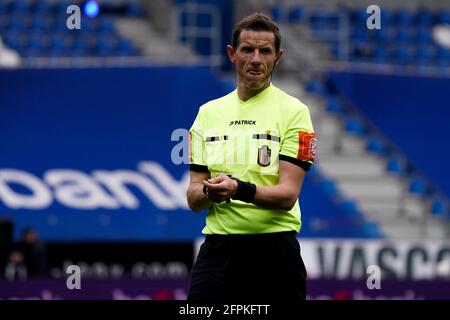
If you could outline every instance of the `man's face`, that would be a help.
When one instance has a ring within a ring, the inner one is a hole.
[[[275,48],[275,37],[273,33],[269,31],[265,31],[243,30],[240,34],[240,39],[238,47],[234,50],[231,46],[227,46],[227,50],[230,60],[235,63],[239,81],[243,83],[245,87],[252,90],[256,90],[261,88],[270,80],[270,76],[277,58],[281,56],[283,52],[281,48],[277,54]]]

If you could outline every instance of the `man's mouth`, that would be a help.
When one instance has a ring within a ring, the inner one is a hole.
[[[263,73],[262,70],[256,70],[252,69],[247,72],[250,73],[252,75],[261,75]]]

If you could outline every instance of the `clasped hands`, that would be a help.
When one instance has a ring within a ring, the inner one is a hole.
[[[203,190],[208,199],[216,203],[220,203],[224,201],[230,202],[229,199],[235,195],[238,187],[238,182],[227,175],[223,173],[219,173],[216,177],[203,181],[204,186]]]

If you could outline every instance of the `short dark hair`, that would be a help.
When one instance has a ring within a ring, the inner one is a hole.
[[[275,49],[278,54],[281,44],[281,37],[279,27],[273,19],[266,15],[262,13],[257,12],[250,15],[244,18],[236,24],[233,30],[232,37],[232,47],[236,50],[239,44],[240,40],[240,35],[243,30],[266,31],[273,32],[275,40],[274,39]]]

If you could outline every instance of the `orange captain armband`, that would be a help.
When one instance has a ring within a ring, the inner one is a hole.
[[[315,132],[309,133],[305,131],[299,131],[298,135],[299,139],[299,143],[298,147],[297,158],[298,160],[307,161],[314,161],[316,153],[316,150],[317,140]]]

